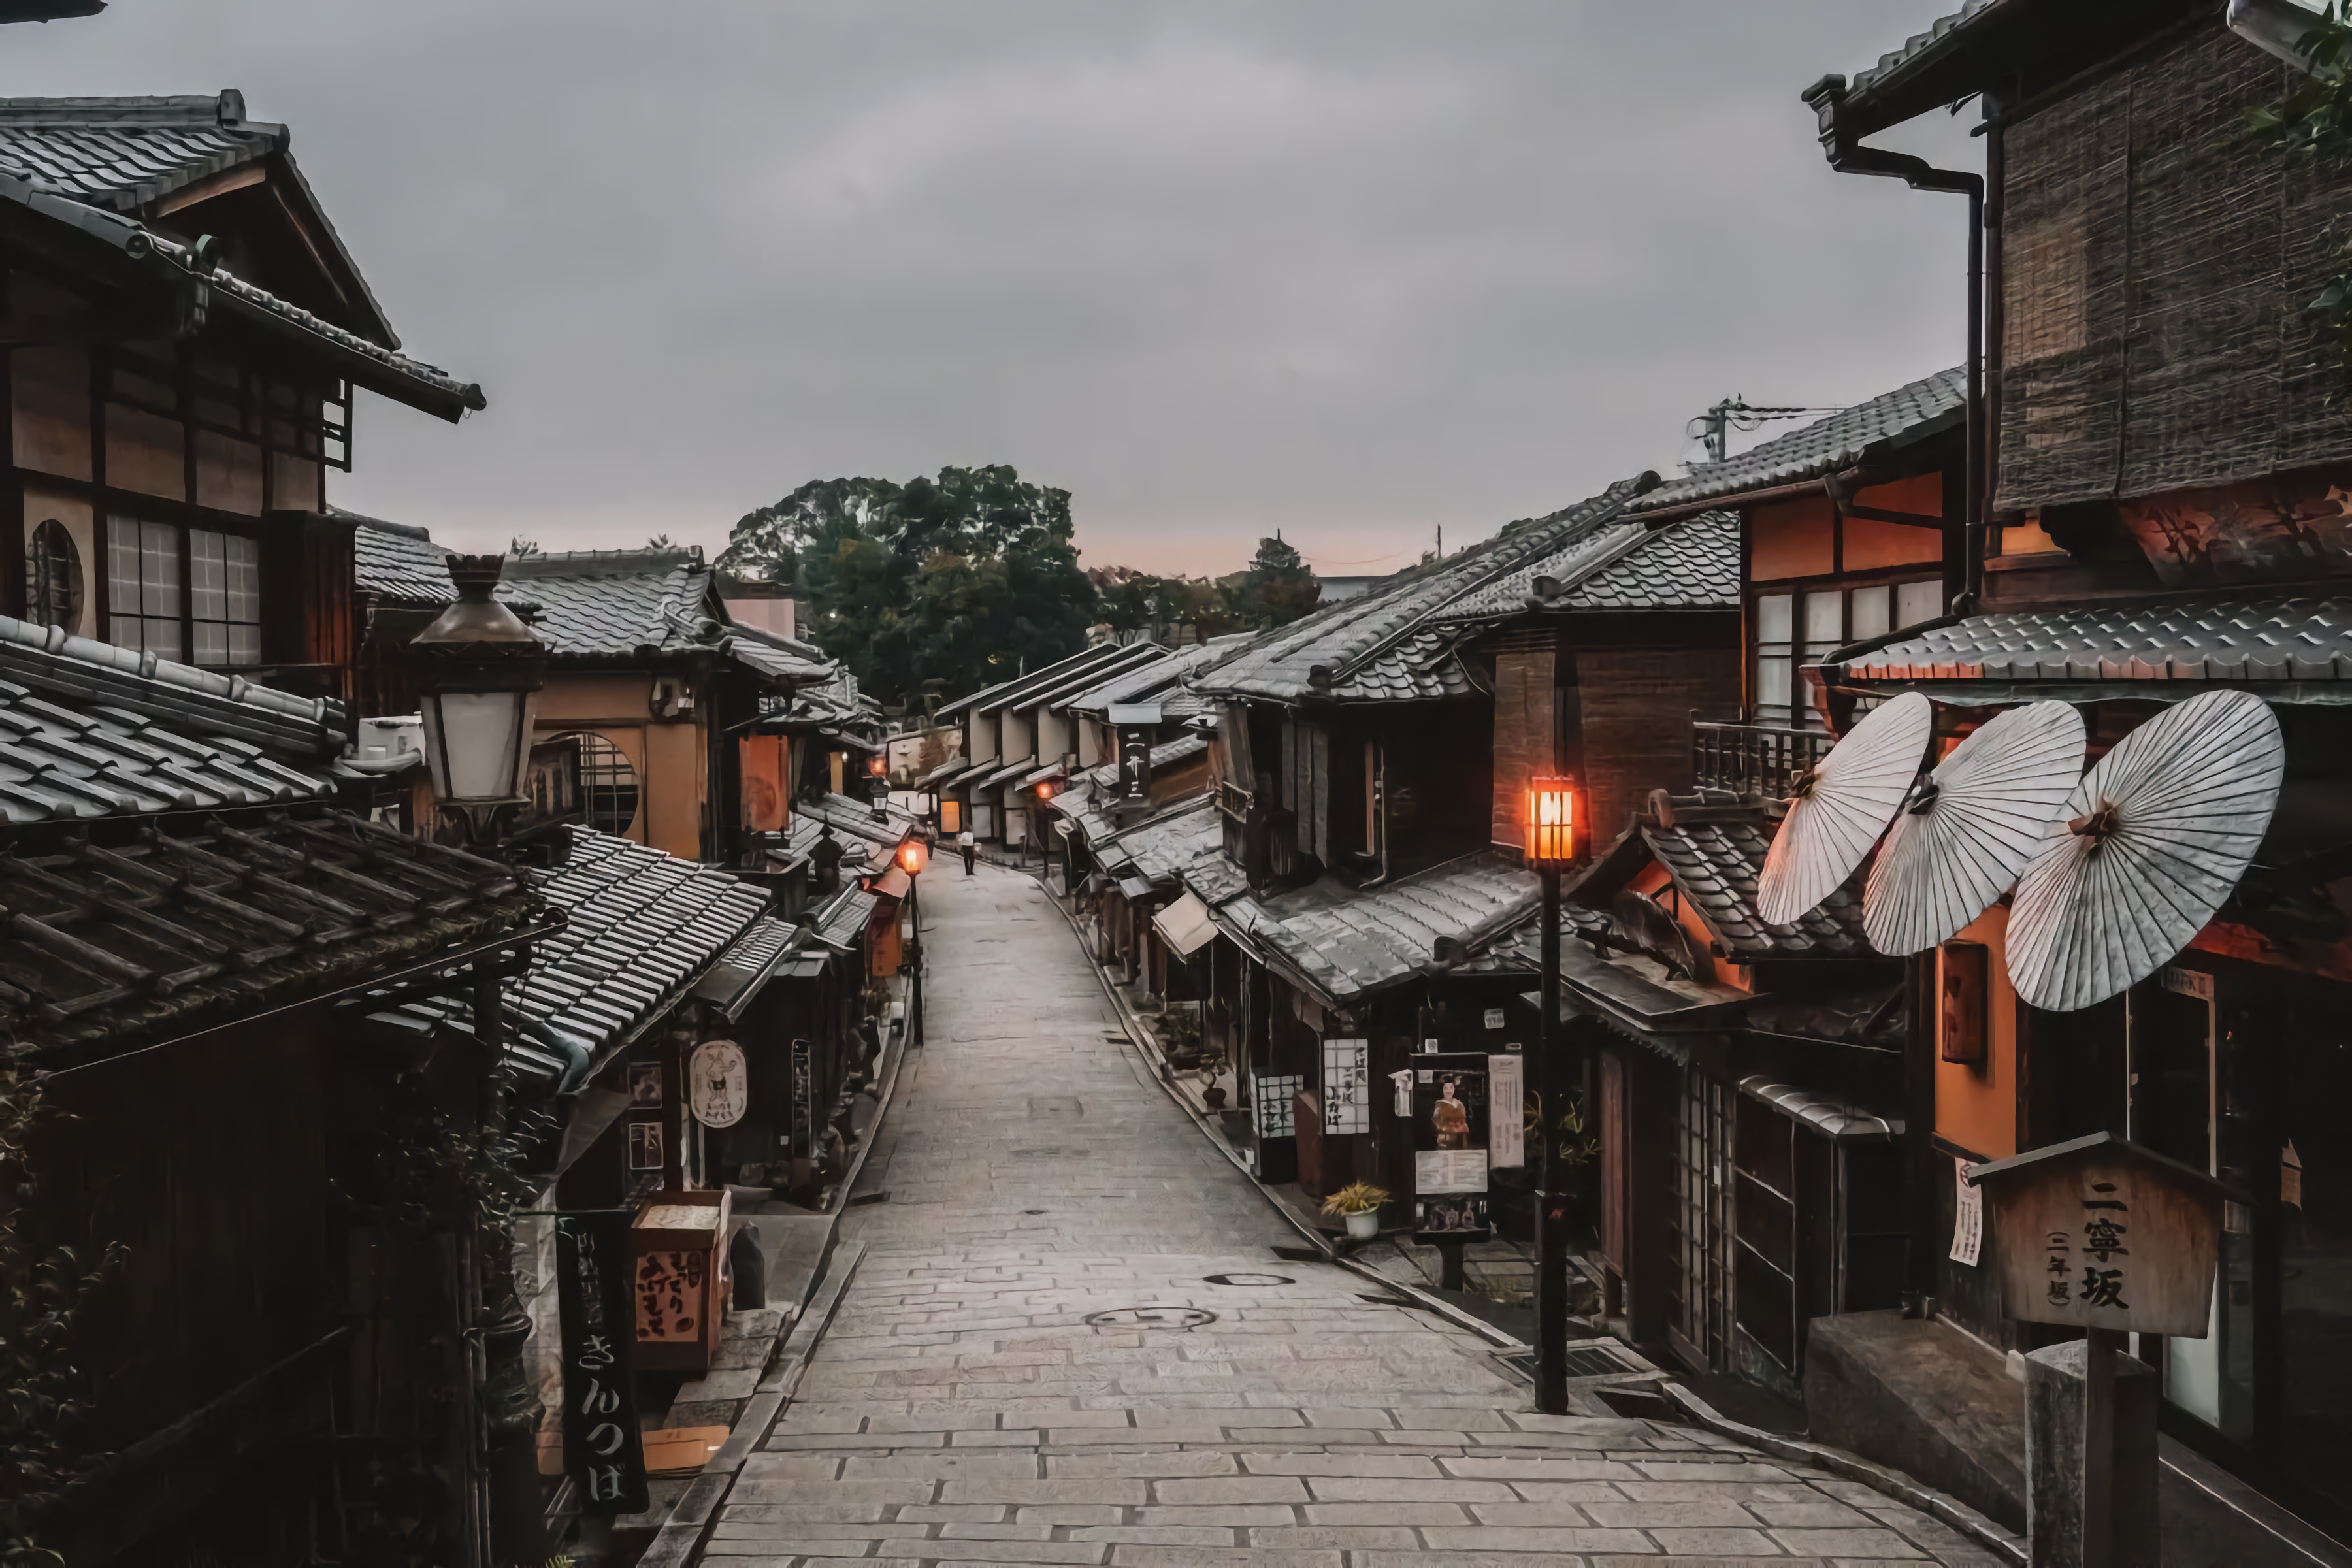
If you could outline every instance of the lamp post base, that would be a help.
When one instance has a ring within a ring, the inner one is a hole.
[[[437,802],[436,806],[444,819],[459,824],[463,847],[472,851],[488,854],[494,851],[512,827],[516,817],[529,802],[521,797],[493,801],[456,803]]]

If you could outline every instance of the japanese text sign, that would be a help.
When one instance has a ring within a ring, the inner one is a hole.
[[[2196,1338],[2205,1337],[2217,1263],[2222,1191],[2210,1177],[2136,1145],[2104,1133],[1968,1169],[1967,1179],[1982,1189],[1998,1249],[2004,1315],[2017,1321]]]
[[[627,1214],[617,1211],[562,1215],[556,1225],[562,1366],[563,1454],[566,1469],[579,1489],[586,1512],[601,1514],[643,1512],[650,1506],[634,1394],[633,1348],[635,1340]]]

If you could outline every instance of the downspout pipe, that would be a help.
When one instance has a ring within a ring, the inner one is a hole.
[[[1820,140],[1830,165],[1837,172],[1899,178],[1913,189],[1966,195],[1969,203],[1968,277],[1964,490],[1964,574],[1962,593],[1950,607],[1957,615],[1973,612],[1980,597],[1988,522],[1984,488],[1983,348],[1986,202],[1985,179],[1979,174],[1934,168],[1922,158],[1863,146],[1841,122],[1840,110],[1847,93],[1847,78],[1833,74],[1823,77],[1801,95],[1817,114]]]

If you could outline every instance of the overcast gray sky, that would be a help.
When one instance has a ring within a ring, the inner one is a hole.
[[[1084,560],[1167,572],[1226,572],[1277,528],[1328,574],[1403,565],[1443,527],[1449,548],[1695,452],[1684,423],[1727,392],[1769,403],[1849,404],[1959,360],[1965,203],[1828,170],[1798,91],[1826,71],[1855,72],[1952,5],[1951,0],[1313,0],[1221,4],[1212,0],[117,0],[102,17],[5,30],[5,91],[25,94],[246,91],[254,116],[291,124],[295,153],[413,352],[485,385],[489,410],[456,427],[364,397],[341,505],[425,525],[453,544],[613,548],[663,532],[716,549],[737,516],[813,479],[1002,461],[1071,492]],[[1887,141],[1980,167],[1971,113]]]

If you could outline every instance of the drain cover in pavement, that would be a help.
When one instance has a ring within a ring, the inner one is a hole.
[[[1217,1321],[1216,1313],[1196,1308],[1171,1307],[1136,1307],[1108,1310],[1087,1315],[1087,1322],[1095,1326],[1139,1327],[1185,1329],[1201,1326]]]
[[[1235,1287],[1268,1287],[1292,1284],[1296,1282],[1292,1278],[1268,1273],[1224,1273],[1205,1277],[1206,1282],[1220,1286]]]

